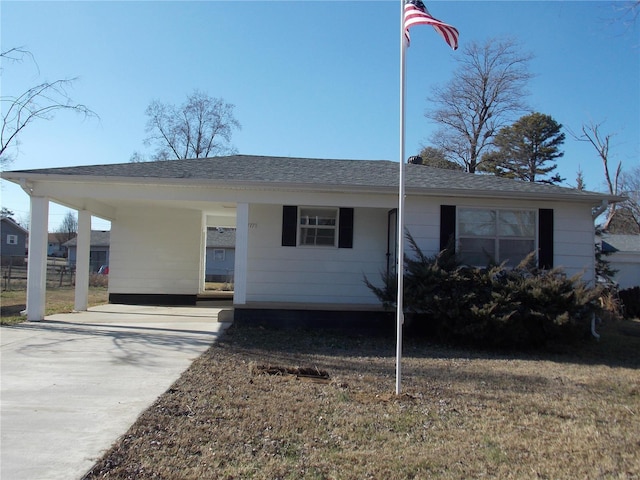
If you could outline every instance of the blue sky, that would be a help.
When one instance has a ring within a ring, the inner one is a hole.
[[[195,88],[233,104],[242,129],[234,134],[233,142],[239,153],[260,155],[399,160],[399,60],[400,2],[393,0],[363,1],[181,1],[102,2],[96,1],[3,1],[0,5],[2,50],[20,46],[31,51],[38,63],[2,64],[2,96],[15,95],[44,80],[78,77],[70,94],[75,101],[88,105],[101,119],[88,121],[69,113],[58,114],[53,120],[34,123],[21,136],[12,169],[127,162],[135,150],[145,152],[145,109],[152,100],[180,104]],[[604,122],[601,130],[614,135],[609,156],[629,169],[640,161],[640,21],[633,25],[622,15],[626,2],[572,1],[451,1],[425,1],[432,15],[459,28],[461,50],[467,42],[509,36],[521,42],[523,51],[532,53],[529,103],[532,110],[547,114],[577,133],[583,124]],[[407,54],[406,155],[418,153],[436,127],[424,117],[432,86],[445,83],[454,75],[456,55],[429,26],[412,28],[412,43]],[[582,169],[589,190],[604,190],[602,166],[592,146],[573,140],[567,132],[563,158],[558,160],[558,172],[573,186],[578,169]],[[18,186],[2,181],[2,205],[14,211],[19,219],[28,217],[29,198]],[[67,210],[51,204],[50,230],[56,229]],[[93,228],[108,228],[108,222],[95,221]]]

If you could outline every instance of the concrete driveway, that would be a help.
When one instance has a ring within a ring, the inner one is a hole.
[[[167,389],[196,358],[208,348],[228,325],[232,317],[232,308],[192,307],[159,307],[116,305],[104,305],[85,312],[48,316],[43,322],[31,322],[0,328],[1,408],[0,478],[10,480],[71,480],[81,478],[101,456],[153,401]]]

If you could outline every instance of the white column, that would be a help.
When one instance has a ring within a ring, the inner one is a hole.
[[[207,234],[207,217],[204,211],[202,215],[201,226],[200,258],[199,283],[199,293],[205,292],[206,287],[205,280],[206,272]]]
[[[26,312],[28,321],[39,321],[44,319],[45,310],[46,294],[47,255],[48,239],[48,223],[49,199],[45,197],[30,196],[31,211],[29,241],[27,281],[27,301]]]
[[[248,241],[249,221],[249,205],[246,203],[238,203],[236,210],[236,237],[235,254],[234,277],[234,304],[239,305],[246,304],[247,276]]]
[[[78,213],[78,226],[76,258],[75,289],[75,297],[74,310],[79,311],[86,311],[88,307],[89,267],[90,269],[90,248],[91,226],[91,213],[85,210],[80,210]]]

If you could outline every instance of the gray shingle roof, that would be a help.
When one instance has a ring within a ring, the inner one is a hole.
[[[19,173],[40,175],[96,177],[106,179],[112,178],[143,179],[147,181],[155,179],[188,179],[199,183],[254,184],[293,185],[315,187],[322,186],[352,188],[364,187],[379,188],[398,188],[399,166],[397,162],[381,160],[346,160],[276,157],[245,155],[234,155],[223,157],[132,163],[81,166],[4,172],[3,176],[16,178]],[[554,195],[585,199],[597,195],[604,195],[562,187],[507,179],[488,175],[474,174],[407,163],[405,185],[408,191],[447,191],[454,192],[477,191],[526,194],[540,196]]]
[[[22,233],[27,234],[29,233],[28,230],[23,227],[14,220],[8,217],[1,217],[0,220],[0,225],[3,224],[3,223],[12,227],[17,230],[21,231]],[[0,226],[0,230],[2,230],[2,227]]]
[[[640,235],[605,234],[601,235],[603,251],[608,252],[614,252],[618,251],[623,252],[636,252],[640,253]]]
[[[110,231],[106,231],[92,230],[90,238],[90,245],[94,247],[101,246],[105,247],[110,245]],[[77,246],[77,237],[76,237],[64,243],[65,246]]]
[[[207,228],[207,235],[206,246],[214,248],[235,248],[236,228]]]

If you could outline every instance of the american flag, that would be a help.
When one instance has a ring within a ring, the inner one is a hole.
[[[424,4],[421,0],[405,0],[404,13],[404,30],[408,45],[410,42],[409,28],[418,25],[431,25],[442,36],[449,46],[456,50],[458,47],[458,38],[459,34],[457,29],[436,19],[429,14]]]

